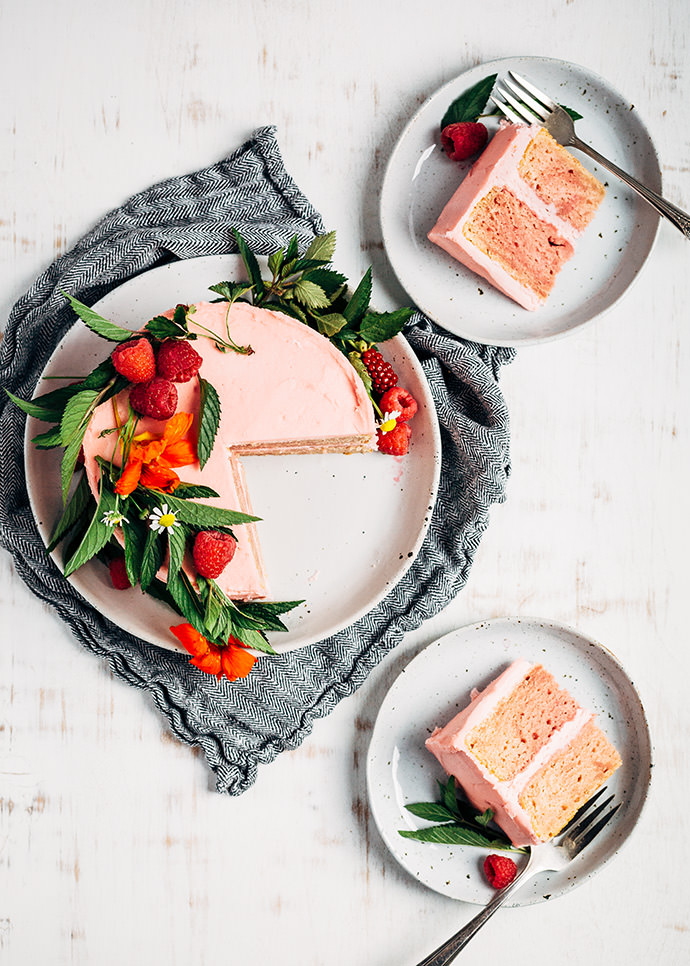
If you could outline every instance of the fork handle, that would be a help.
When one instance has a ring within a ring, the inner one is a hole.
[[[618,177],[632,188],[660,214],[665,217],[681,231],[686,237],[690,239],[690,215],[664,199],[658,194],[645,186],[607,159],[585,142],[581,141],[577,136],[573,135],[567,146],[576,148],[585,154]]]
[[[469,942],[477,932],[518,888],[529,878],[539,870],[532,861],[533,851],[530,860],[518,874],[511,884],[499,891],[482,910],[459,931],[419,963],[416,966],[447,966],[455,957]]]

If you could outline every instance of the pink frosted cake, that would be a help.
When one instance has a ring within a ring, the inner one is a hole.
[[[622,763],[618,753],[595,723],[593,713],[582,708],[542,666],[518,659],[481,692],[473,692],[471,703],[444,727],[436,729],[425,743],[448,774],[455,777],[474,806],[481,811],[492,809],[495,820],[517,846],[535,844],[555,836],[577,811]]]
[[[444,208],[428,236],[430,240],[526,309],[535,310],[545,301],[561,268],[572,255],[575,241],[591,220],[604,195],[604,189],[600,182],[540,126],[507,124],[501,127]]]
[[[216,444],[203,471],[196,462],[183,468],[184,483],[210,485],[221,497],[210,502],[228,509],[252,513],[241,462],[242,455],[336,452],[345,453],[376,450],[376,430],[372,405],[361,379],[346,357],[326,338],[304,324],[281,313],[240,302],[199,303],[189,315],[189,332],[210,330],[224,336],[227,327],[237,345],[251,345],[252,355],[218,351],[211,339],[199,338],[193,344],[202,359],[202,374],[215,388],[221,400],[221,420]],[[266,581],[255,524],[243,524],[236,552],[216,583],[233,600],[261,599],[267,595]],[[127,420],[129,390],[95,410],[83,442],[87,476],[94,495],[98,490],[98,456],[111,460],[114,442],[108,431],[117,425],[114,404],[117,408],[120,426]],[[193,436],[198,422],[200,388],[197,379],[178,384],[177,412],[194,413]],[[142,416],[136,431],[160,433],[161,422]]]

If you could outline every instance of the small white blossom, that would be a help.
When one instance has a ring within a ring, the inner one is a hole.
[[[164,530],[171,531],[175,526],[179,526],[179,521],[177,521],[175,513],[169,510],[168,505],[164,503],[161,507],[155,507],[149,516],[150,525],[150,529],[158,532]]]
[[[394,429],[397,423],[397,420],[401,414],[399,410],[394,410],[389,412],[385,412],[382,417],[379,426],[380,431],[384,434]]]
[[[110,510],[105,512],[105,513],[101,520],[102,524],[112,527],[120,526],[123,523],[129,523],[129,521],[120,510]]]

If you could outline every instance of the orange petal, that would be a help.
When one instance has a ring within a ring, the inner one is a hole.
[[[132,457],[127,463],[121,475],[114,488],[114,492],[119,495],[127,496],[136,489],[141,477],[143,461]]]
[[[189,662],[207,674],[216,675],[221,675],[221,655],[219,649],[213,645],[210,645],[209,653],[199,657],[193,657]]]
[[[145,466],[141,474],[141,485],[150,489],[167,490],[174,489],[179,483],[179,477],[173,470],[159,464],[150,464]]]
[[[206,638],[202,635],[190,623],[185,623],[175,626],[170,626],[170,630],[178,639],[188,652],[196,657],[201,657],[209,652],[210,646]]]
[[[196,461],[197,457],[197,452],[196,447],[187,439],[168,444],[161,458],[161,462],[164,462],[171,466],[180,466],[187,465]]]
[[[193,421],[193,415],[189,413],[185,413],[181,412],[174,415],[167,423],[162,438],[169,445],[182,439],[190,429]]]
[[[239,647],[233,644],[228,644],[228,646],[221,649],[220,653],[222,670],[223,674],[231,681],[246,677],[252,669],[257,659],[243,646]]]

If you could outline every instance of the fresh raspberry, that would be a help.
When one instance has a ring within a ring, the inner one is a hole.
[[[156,369],[159,376],[174,382],[186,382],[196,376],[202,363],[202,358],[188,340],[181,340],[169,339],[162,342],[156,358]]]
[[[486,127],[480,122],[457,122],[448,125],[441,131],[441,139],[444,150],[450,159],[456,161],[466,160],[483,149],[487,142],[488,134]]]
[[[115,589],[121,590],[128,589],[132,586],[128,578],[124,556],[117,556],[110,561],[108,565],[112,584]]]
[[[378,449],[387,455],[402,456],[407,454],[409,447],[409,441],[411,434],[411,428],[404,422],[399,422],[393,429],[386,433],[381,432],[381,430],[377,430]]]
[[[141,337],[121,343],[111,352],[111,358],[116,371],[130,382],[137,384],[147,382],[156,375],[156,362],[151,344],[146,338]]]
[[[399,414],[397,417],[398,422],[405,422],[410,420],[416,413],[418,408],[417,403],[413,396],[406,390],[399,386],[395,386],[385,392],[379,403],[381,409],[384,413],[397,411]]]
[[[174,384],[166,379],[156,376],[148,382],[135,385],[130,392],[130,402],[134,410],[142,415],[161,420],[166,420],[174,416],[177,406],[177,390]]]
[[[236,541],[231,535],[215,530],[198,532],[193,547],[193,560],[198,573],[205,578],[213,579],[219,576],[233,557],[236,549]]]
[[[362,355],[362,360],[371,377],[373,388],[378,394],[382,394],[397,384],[397,377],[391,365],[385,361],[381,353],[374,349],[368,349]]]
[[[509,857],[502,855],[493,854],[486,857],[483,867],[485,875],[490,885],[496,889],[502,889],[511,883],[514,879],[517,873],[517,867],[515,862]]]

